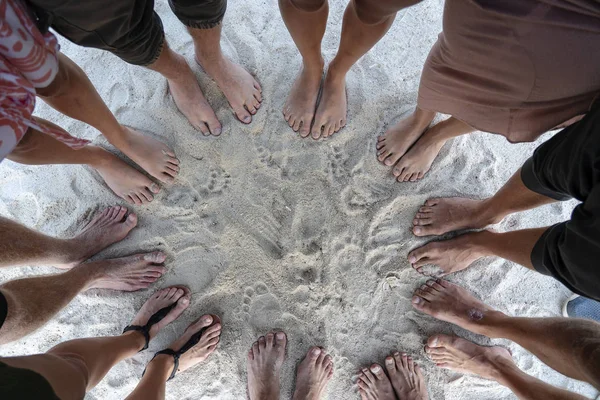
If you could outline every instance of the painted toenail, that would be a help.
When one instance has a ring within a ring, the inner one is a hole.
[[[393,364],[393,359],[389,358],[385,358],[387,359],[385,360],[387,364],[391,364],[389,365]]]
[[[381,371],[381,368],[378,366],[373,366],[375,367],[371,367],[371,371],[375,373],[377,373]]]

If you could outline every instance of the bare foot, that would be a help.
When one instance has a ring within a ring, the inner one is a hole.
[[[480,346],[461,338],[439,334],[433,336],[428,339],[428,343],[425,349],[426,353],[437,366],[454,370],[459,372],[478,375],[485,378],[493,380],[499,380],[502,371],[508,368],[516,368],[511,355],[507,349],[498,346],[492,347],[488,347]]]
[[[176,157],[174,152],[165,144],[149,136],[144,135],[138,131],[122,126],[123,136],[123,143],[118,146],[119,149],[147,172],[155,178],[164,183],[172,183],[179,172],[179,161]]]
[[[280,389],[280,372],[285,356],[287,341],[286,336],[284,332],[268,333],[266,337],[262,336],[255,342],[248,353],[247,362],[249,400],[278,400]]]
[[[73,269],[84,270],[94,277],[87,289],[107,289],[125,291],[134,291],[146,288],[148,287],[162,276],[167,269],[161,265],[165,260],[167,256],[160,252],[151,252],[153,253],[139,254],[121,258],[98,261],[81,264]]]
[[[322,61],[319,68],[311,70],[303,66],[290,91],[283,109],[283,115],[288,124],[295,132],[299,132],[300,136],[304,138],[310,134],[311,124],[314,118],[317,99],[323,75],[324,62]]]
[[[429,171],[433,162],[446,142],[446,140],[436,140],[428,135],[428,131],[417,140],[417,141],[399,161],[395,166],[392,171],[398,182],[414,182],[423,178],[425,174]]]
[[[417,108],[413,114],[406,118],[401,120],[385,132],[385,134],[379,137],[376,146],[378,160],[388,166],[394,165],[423,134],[435,116],[435,113],[421,110]]]
[[[150,179],[111,153],[99,147],[92,146],[88,146],[93,152],[98,152],[100,161],[90,164],[98,172],[105,182],[114,193],[129,203],[139,205],[148,203],[153,200],[153,195],[160,191],[159,186]]]
[[[494,318],[503,315],[486,305],[476,298],[463,288],[444,280],[438,279],[436,280],[430,280],[415,291],[412,301],[413,307],[420,311],[432,316],[440,320],[452,323],[475,333],[485,334],[485,325],[490,318]]]
[[[362,400],[396,400],[393,387],[383,369],[379,364],[372,364],[370,369],[364,368],[362,369],[357,382],[360,395]]]
[[[403,353],[396,352],[392,355],[388,356],[385,360],[386,367],[391,383],[398,398],[404,400],[428,400],[429,398],[427,389],[423,375],[419,366],[413,362],[412,358]]]
[[[196,60],[217,84],[225,96],[238,119],[245,124],[249,124],[252,120],[252,115],[256,114],[261,105],[262,99],[262,89],[258,82],[243,68],[239,65],[234,63],[224,56],[202,58],[200,54],[196,51]]]
[[[81,231],[76,237],[68,240],[68,246],[71,250],[68,251],[67,258],[63,264],[56,265],[57,267],[66,269],[71,268],[111,245],[124,239],[128,234],[137,224],[137,217],[135,213],[128,213],[127,208],[119,206],[113,206],[105,209],[95,214],[93,218]]]
[[[179,75],[176,79],[168,79],[168,86],[176,105],[180,111],[188,120],[192,126],[206,136],[210,135],[219,136],[222,130],[222,127],[211,107],[204,96],[199,86],[194,74],[183,57],[177,54],[172,53],[181,67]]]
[[[311,131],[312,138],[316,140],[322,137],[326,138],[339,131],[346,124],[347,106],[347,101],[345,81],[345,74],[336,73],[334,67],[330,66],[324,79],[322,95],[315,116],[313,125]]]
[[[172,286],[160,290],[153,294],[143,305],[133,320],[130,325],[146,326],[151,316],[163,308],[170,306],[174,303],[178,303],[162,320],[152,326],[149,332],[150,339],[154,338],[159,331],[167,325],[179,317],[189,305],[191,296],[191,292],[187,287],[179,286]]]
[[[423,267],[427,265],[433,265],[439,267],[439,272],[430,275],[443,276],[463,270],[479,259],[489,255],[478,244],[477,238],[486,232],[476,232],[462,235],[449,240],[431,242],[423,246],[412,251],[408,255],[408,259],[414,269],[418,272],[424,274]]]
[[[463,229],[479,229],[501,221],[502,217],[492,214],[485,200],[475,200],[464,198],[435,198],[427,200],[416,215],[413,221],[413,233],[417,236],[442,235],[446,233]]]
[[[331,356],[326,354],[324,350],[318,347],[312,347],[298,367],[295,390],[292,400],[320,400],[324,394],[326,386],[333,375],[333,364]]]

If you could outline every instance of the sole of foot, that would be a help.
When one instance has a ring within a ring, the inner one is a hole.
[[[143,134],[133,129],[123,126],[123,144],[120,148],[121,151],[152,176],[164,184],[173,183],[180,170],[179,166],[180,162],[173,151],[165,144],[149,136]]]
[[[252,116],[256,114],[262,103],[262,89],[260,85],[253,76],[242,67],[223,56],[219,57],[215,60],[210,60],[197,54],[196,61],[217,84],[227,99],[233,111],[240,122],[247,124],[252,123]]]
[[[396,394],[399,399],[416,400],[428,400],[429,398],[426,384],[420,367],[414,362],[412,358],[405,353],[396,352],[385,358],[385,365],[392,385]]]
[[[115,194],[131,204],[140,205],[149,203],[154,199],[154,195],[160,192],[160,187],[149,178],[113,154],[96,146],[95,150],[101,153],[102,158],[102,162],[92,166],[103,179],[107,185]]]
[[[311,130],[311,137],[315,140],[321,138],[326,138],[336,133],[346,125],[347,111],[347,98],[345,80],[345,74],[339,74],[330,66],[323,82],[323,88],[321,98],[318,104]]]
[[[508,367],[516,368],[513,361],[512,356],[508,350],[499,346],[491,347],[480,346],[464,339],[453,336],[439,334],[433,336],[428,339],[428,343],[425,349],[427,355],[438,367],[450,369],[459,372],[478,375],[488,379],[497,380],[500,374],[501,369]]]
[[[130,325],[145,326],[153,315],[160,310],[175,303],[176,305],[164,318],[152,326],[149,331],[150,339],[154,338],[160,330],[170,323],[177,319],[190,304],[191,293],[188,287],[180,286],[172,286],[157,291],[146,301],[132,321]]]
[[[279,399],[280,381],[280,371],[285,357],[287,342],[287,338],[284,332],[271,332],[265,336],[261,336],[252,346],[247,356],[248,386],[249,400],[264,400]]]
[[[361,369],[357,382],[359,392],[362,400],[396,400],[394,390],[390,381],[383,369],[379,364],[373,364],[368,368]]]
[[[125,291],[135,291],[147,288],[161,277],[167,269],[161,264],[165,261],[166,257],[163,252],[151,252],[153,253],[138,254],[126,257],[92,262],[81,264],[75,268],[81,268],[90,274],[95,277],[88,289],[105,289]]]
[[[310,135],[311,125],[314,118],[319,91],[322,83],[323,78],[324,60],[319,67],[313,68],[302,67],[293,85],[287,98],[282,112],[286,121],[293,131],[298,132],[303,139]]]
[[[413,223],[413,233],[417,236],[421,236],[441,235],[450,232],[465,229],[479,229],[500,222],[501,218],[487,217],[484,212],[487,208],[484,200],[476,200],[464,198],[434,198],[426,201],[415,216]]]
[[[432,120],[434,115],[427,114],[424,116],[418,116],[416,111],[408,117],[401,120],[386,131],[383,135],[378,138],[376,146],[377,152],[377,157],[380,162],[387,166],[393,166],[404,156],[409,149],[423,134],[427,129]]]
[[[426,275],[440,277],[463,270],[467,268],[476,261],[488,255],[482,250],[478,244],[477,239],[483,232],[476,232],[474,233],[468,233],[448,240],[431,242],[423,246],[412,251],[408,255],[408,259],[414,269],[421,274]],[[426,265],[434,266],[435,270],[431,273],[426,273]]]
[[[298,367],[296,379],[296,386],[292,400],[320,400],[323,396],[325,392],[327,384],[333,375],[334,367],[332,357],[321,348],[317,347],[312,347]]]
[[[69,269],[83,262],[95,254],[115,243],[124,239],[137,224],[137,214],[130,212],[126,207],[118,206],[113,206],[105,209],[95,214],[91,221],[86,225],[76,237],[68,240],[69,248],[67,258],[63,264],[56,265],[58,268]]]
[[[492,317],[501,314],[474,297],[471,293],[461,287],[447,281],[440,279],[428,281],[418,289],[415,292],[412,298],[412,304],[414,308],[437,319],[457,325],[474,333],[485,334],[485,325]]]

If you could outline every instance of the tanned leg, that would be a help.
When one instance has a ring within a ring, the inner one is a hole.
[[[82,399],[87,391],[95,387],[111,368],[120,361],[136,354],[145,345],[145,338],[140,332],[130,331],[118,336],[110,337],[101,337],[71,340],[57,345],[45,354],[29,356],[5,358],[1,361],[12,367],[30,369],[40,374],[49,382],[57,396],[63,399]],[[188,307],[190,299],[189,288],[171,287],[161,290],[156,293],[146,302],[133,320],[131,325],[145,325],[153,314],[163,308],[176,303],[175,307],[160,321],[151,328],[149,334],[151,340],[162,328],[177,318]]]
[[[437,124],[425,132],[399,161],[392,171],[398,182],[414,182],[423,178],[425,174],[429,171],[433,162],[446,142],[450,139],[455,137],[473,132],[473,128],[463,122],[452,117]],[[394,159],[390,157],[383,162],[387,165]]]
[[[42,326],[70,302],[80,292],[94,288],[133,291],[149,287],[154,282],[166,271],[165,267],[160,265],[165,259],[165,255],[159,252],[155,252],[109,260],[105,260],[81,264],[68,271],[61,274],[24,278],[8,282],[0,286],[0,290],[6,298],[8,306],[8,312],[6,320],[0,330],[0,343],[6,343],[20,338],[36,330]]]
[[[211,78],[216,82],[228,101],[238,119],[245,124],[252,122],[252,117],[257,111],[261,104],[262,98],[260,85],[244,68],[228,59],[222,52],[220,44],[222,25],[220,24],[213,28],[205,29],[187,28],[194,42],[196,60]]]
[[[111,143],[158,180],[165,183],[172,182],[179,170],[179,162],[172,150],[162,143],[148,136],[143,135],[136,131],[120,125],[105,104],[83,70],[63,54],[59,52],[59,72],[54,80],[48,87],[37,90],[37,94],[47,103],[55,109],[68,116],[86,123],[98,129],[107,139]]]
[[[413,222],[413,231],[416,236],[441,235],[453,231],[464,229],[479,229],[499,222],[508,215],[517,212],[531,209],[557,201],[527,189],[521,178],[521,169],[519,169],[494,196],[483,200],[476,200],[464,198],[435,198],[426,201],[417,214]]]
[[[147,68],[158,72],[166,78],[168,82],[169,89],[178,108],[194,128],[202,132],[203,136],[212,135],[217,136],[221,134],[222,127],[216,116],[204,96],[198,84],[196,77],[183,57],[173,52],[165,41],[158,59]]]
[[[442,276],[465,269],[481,258],[491,256],[503,258],[521,265],[529,269],[534,269],[531,259],[533,248],[541,236],[549,228],[545,227],[513,231],[502,233],[487,231],[468,233],[449,240],[441,241],[434,241],[412,251],[408,255],[408,259],[412,266],[420,273],[424,273],[423,268],[427,265],[433,265],[439,267],[439,271],[431,275]]]
[[[521,318],[507,316],[483,303],[466,290],[461,287],[446,281],[438,279],[429,281],[415,291],[412,301],[413,307],[438,319],[455,324],[472,332],[494,338],[504,338],[514,341],[532,353],[550,367],[569,377],[588,382],[600,390],[600,324],[590,320],[559,318]],[[435,347],[433,341],[429,347]]]
[[[220,340],[222,326],[219,318],[211,315],[204,315],[188,327],[181,337],[172,343],[168,348],[175,351],[179,350],[189,341],[191,337],[202,329],[206,328],[198,343],[180,357],[177,374],[182,373],[207,359],[215,350]],[[165,398],[166,382],[173,370],[174,364],[174,358],[169,355],[160,354],[147,365],[146,372],[133,392],[127,398],[127,400],[160,400]]]
[[[284,22],[302,57],[302,67],[291,89],[283,109],[283,114],[290,127],[295,131],[300,133],[300,137],[306,137],[310,134],[311,124],[314,117],[318,95],[324,69],[324,61],[321,50],[321,44],[326,28],[329,8],[327,0],[279,0],[279,6]]]
[[[587,398],[577,394],[552,386],[523,372],[515,365],[509,352],[501,347],[490,347],[480,346],[461,338],[444,335],[435,335],[428,339],[426,350],[429,357],[440,367],[450,369],[459,372],[478,375],[495,381],[509,388],[519,399],[528,400],[583,400]]]
[[[348,5],[344,14],[339,50],[337,54],[330,64],[323,85],[322,97],[318,106],[311,132],[312,139],[330,136],[341,129],[346,122],[347,101],[346,97],[345,76],[351,67],[384,36],[391,26],[399,6],[389,1],[378,1],[352,0]]]
[[[98,146],[89,145],[79,150],[75,150],[50,136],[30,128],[17,146],[7,158],[15,162],[30,165],[65,164],[77,164],[88,165],[96,170],[115,194],[132,204],[144,204],[153,200],[153,194],[158,193],[160,189],[156,183],[111,153]],[[45,120],[35,119],[38,123],[47,125],[57,129],[61,128]]]
[[[0,237],[11,239],[0,241],[0,267],[28,265],[51,265],[60,268],[70,268],[86,260],[103,249],[125,238],[128,233],[137,225],[137,216],[133,213],[128,213],[127,207],[115,206],[104,209],[96,214],[76,237],[68,239],[60,239],[48,236],[28,228],[12,220],[0,217]]]

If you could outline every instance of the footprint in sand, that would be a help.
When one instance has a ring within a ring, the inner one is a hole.
[[[246,321],[258,330],[268,330],[278,325],[282,316],[282,312],[279,300],[276,296],[271,293],[265,283],[259,281],[252,287],[246,287],[242,308],[245,314]]]
[[[207,196],[212,196],[221,195],[228,187],[230,183],[231,179],[229,174],[223,170],[219,168],[210,168],[208,177],[207,181],[201,184],[198,190],[202,195]]]
[[[331,146],[331,152],[328,153],[327,168],[326,172],[332,175],[335,180],[338,181],[344,178],[348,178],[350,174],[347,167],[344,165],[347,161],[347,156],[342,150],[339,146]]]

